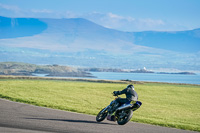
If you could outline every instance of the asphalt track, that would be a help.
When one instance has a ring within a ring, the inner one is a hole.
[[[52,132],[63,133],[195,133],[195,132],[184,130],[157,126],[132,122],[130,122],[124,126],[118,125],[115,122],[111,122],[106,120],[98,124],[95,120],[95,116],[88,115],[63,111],[41,107],[20,103],[8,101],[9,100],[0,99],[0,133],[48,133]]]

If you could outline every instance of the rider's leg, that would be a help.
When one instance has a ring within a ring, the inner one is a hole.
[[[115,105],[113,107],[112,112],[113,112],[121,105],[127,102],[128,100],[125,98],[117,98],[115,101]]]

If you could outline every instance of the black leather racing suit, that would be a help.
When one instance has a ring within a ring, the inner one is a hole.
[[[119,95],[124,94],[126,95],[126,98],[118,98],[117,97],[116,102],[120,104],[120,105],[125,103],[129,101],[137,101],[138,99],[138,95],[136,91],[129,87],[130,88],[125,88],[124,90],[120,91],[115,91],[115,95]]]

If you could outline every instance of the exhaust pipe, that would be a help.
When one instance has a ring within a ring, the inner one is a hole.
[[[124,104],[117,109],[115,110],[117,111],[125,109],[132,109],[134,111],[138,109],[142,104],[140,101],[137,101],[134,105],[130,104]]]
[[[117,111],[130,108],[134,105],[131,104],[124,104],[118,108],[117,108],[116,112]]]
[[[135,105],[130,108],[134,111],[138,109],[142,104],[142,102],[138,101],[134,104]]]

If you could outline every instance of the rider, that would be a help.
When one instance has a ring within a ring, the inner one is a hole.
[[[138,95],[134,89],[134,86],[132,85],[128,85],[126,88],[121,91],[114,91],[113,94],[115,96],[123,94],[127,95],[126,96],[126,98],[118,98],[116,99],[116,103],[115,104],[112,112],[117,109],[118,106],[131,101],[137,101],[138,99]]]

